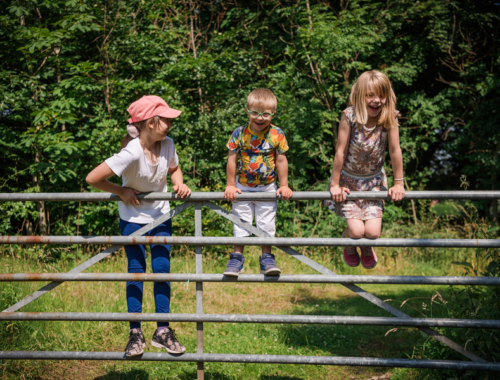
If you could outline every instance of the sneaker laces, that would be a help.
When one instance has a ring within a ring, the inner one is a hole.
[[[169,337],[171,339],[174,345],[176,344],[174,343],[179,343],[177,338],[173,329],[166,327],[168,328],[163,329],[162,333],[161,334],[165,336],[163,337],[165,341],[168,341]]]
[[[239,259],[243,256],[236,256],[232,254],[231,254],[227,264],[227,267],[235,267],[239,268],[241,266],[242,262],[243,261]]]
[[[357,255],[356,247],[352,246],[346,246],[348,255]],[[345,237],[345,233],[346,232],[342,233],[342,238],[347,238]]]
[[[262,256],[261,263],[266,264],[275,264],[275,258],[273,254],[267,253],[269,254],[263,254]],[[263,256],[266,255],[266,257]]]
[[[350,255],[357,255],[356,247],[352,246],[348,246],[346,247],[347,249],[347,253]]]
[[[129,339],[126,350],[131,346],[132,346],[137,343],[138,344],[142,344],[141,337],[141,333],[139,332],[134,332],[129,335]]]
[[[362,252],[364,256],[373,256],[373,252],[372,247],[368,247],[365,246],[361,247]]]

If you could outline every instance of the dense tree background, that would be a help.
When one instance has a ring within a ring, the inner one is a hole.
[[[401,113],[401,143],[409,189],[460,189],[460,177],[466,174],[470,189],[499,189],[500,101],[498,72],[500,65],[498,38],[500,6],[492,1],[461,0],[385,1],[343,0],[297,0],[199,1],[141,0],[123,1],[79,0],[4,0],[0,9],[0,118],[1,192],[69,192],[92,191],[85,182],[87,172],[118,150],[126,129],[128,104],[146,94],[159,94],[173,107],[184,110],[170,134],[176,143],[186,180],[193,189],[220,191],[225,187],[226,142],[231,131],[245,121],[244,104],[249,91],[260,86],[274,90],[279,102],[275,123],[284,130],[289,141],[290,182],[293,190],[325,190],[333,160],[338,122],[354,80],[365,70],[380,69],[392,79]],[[1,203],[0,234],[118,234],[116,204],[41,203]],[[279,221],[282,234],[333,234],[329,228],[339,221],[318,204],[307,205],[292,203],[281,206]],[[417,222],[428,207],[423,203],[417,204],[414,216],[409,202],[401,206],[389,205],[386,217],[391,221]],[[497,203],[477,203],[484,217],[496,218]]]

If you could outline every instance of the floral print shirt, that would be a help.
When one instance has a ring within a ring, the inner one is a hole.
[[[288,144],[283,131],[279,128],[272,124],[265,130],[257,134],[251,131],[248,123],[234,130],[227,144],[227,148],[232,151],[239,153],[238,158],[237,179],[239,183],[245,186],[252,187],[270,184],[275,181],[277,177],[275,169],[275,164],[276,154],[283,154],[289,149]]]

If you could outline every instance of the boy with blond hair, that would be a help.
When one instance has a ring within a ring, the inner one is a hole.
[[[275,192],[277,196],[281,195],[282,199],[287,200],[292,197],[292,191],[288,186],[288,164],[285,153],[289,148],[283,131],[271,123],[272,118],[276,115],[277,100],[274,94],[268,89],[257,89],[250,93],[247,100],[246,111],[249,117],[249,122],[235,130],[232,134],[227,144],[229,150],[227,168],[227,186],[224,193],[226,199],[233,202],[232,213],[243,221],[251,224],[255,215],[257,228],[270,236],[274,237],[277,205],[277,201],[236,201],[237,193],[248,192]],[[237,277],[243,270],[244,258],[243,253],[244,245],[236,245],[230,256],[224,275]],[[262,256],[259,257],[261,274],[272,275],[279,275],[281,271],[276,264],[275,257],[271,252],[271,246],[262,246]],[[241,237],[251,236],[250,232],[234,223],[234,237]],[[278,177],[280,181],[280,186],[278,190],[276,183]]]

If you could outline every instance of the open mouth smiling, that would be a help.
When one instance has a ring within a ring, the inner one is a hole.
[[[382,105],[370,105],[368,106],[371,111],[375,113],[378,112],[381,106]]]

